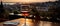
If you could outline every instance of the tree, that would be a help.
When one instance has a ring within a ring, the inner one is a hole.
[[[5,17],[3,16],[5,11],[3,7],[2,1],[1,0],[0,9],[0,18],[1,18]]]

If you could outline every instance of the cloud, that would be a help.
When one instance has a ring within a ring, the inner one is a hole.
[[[53,1],[57,1],[55,0],[3,0],[3,2],[27,2],[25,3],[29,2],[27,3],[32,2],[44,2]]]

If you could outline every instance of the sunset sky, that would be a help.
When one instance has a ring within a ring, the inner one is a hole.
[[[44,2],[53,1],[57,1],[55,0],[1,0],[4,2],[21,2],[25,3],[26,1],[26,3],[35,2]]]

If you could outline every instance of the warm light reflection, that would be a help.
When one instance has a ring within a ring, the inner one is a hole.
[[[51,22],[43,21],[45,22],[41,21],[40,20],[39,26],[52,26],[52,22]]]
[[[44,21],[40,21],[39,24],[39,26],[52,26],[52,22]],[[23,26],[25,23],[25,18],[19,18],[21,19],[16,19],[11,21],[15,22],[19,21],[20,24],[17,26]],[[33,26],[34,26],[34,22],[33,24],[32,19],[26,19],[26,25]]]
[[[25,18],[18,18],[20,19],[10,20],[13,22],[18,22],[21,23],[17,26],[23,26],[21,25],[25,24]],[[26,19],[26,24],[30,25],[28,26],[33,26],[33,24],[32,19]]]

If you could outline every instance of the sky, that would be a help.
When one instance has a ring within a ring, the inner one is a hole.
[[[57,1],[55,0],[1,0],[4,2],[21,2],[26,3],[37,2],[44,2],[53,1]]]

